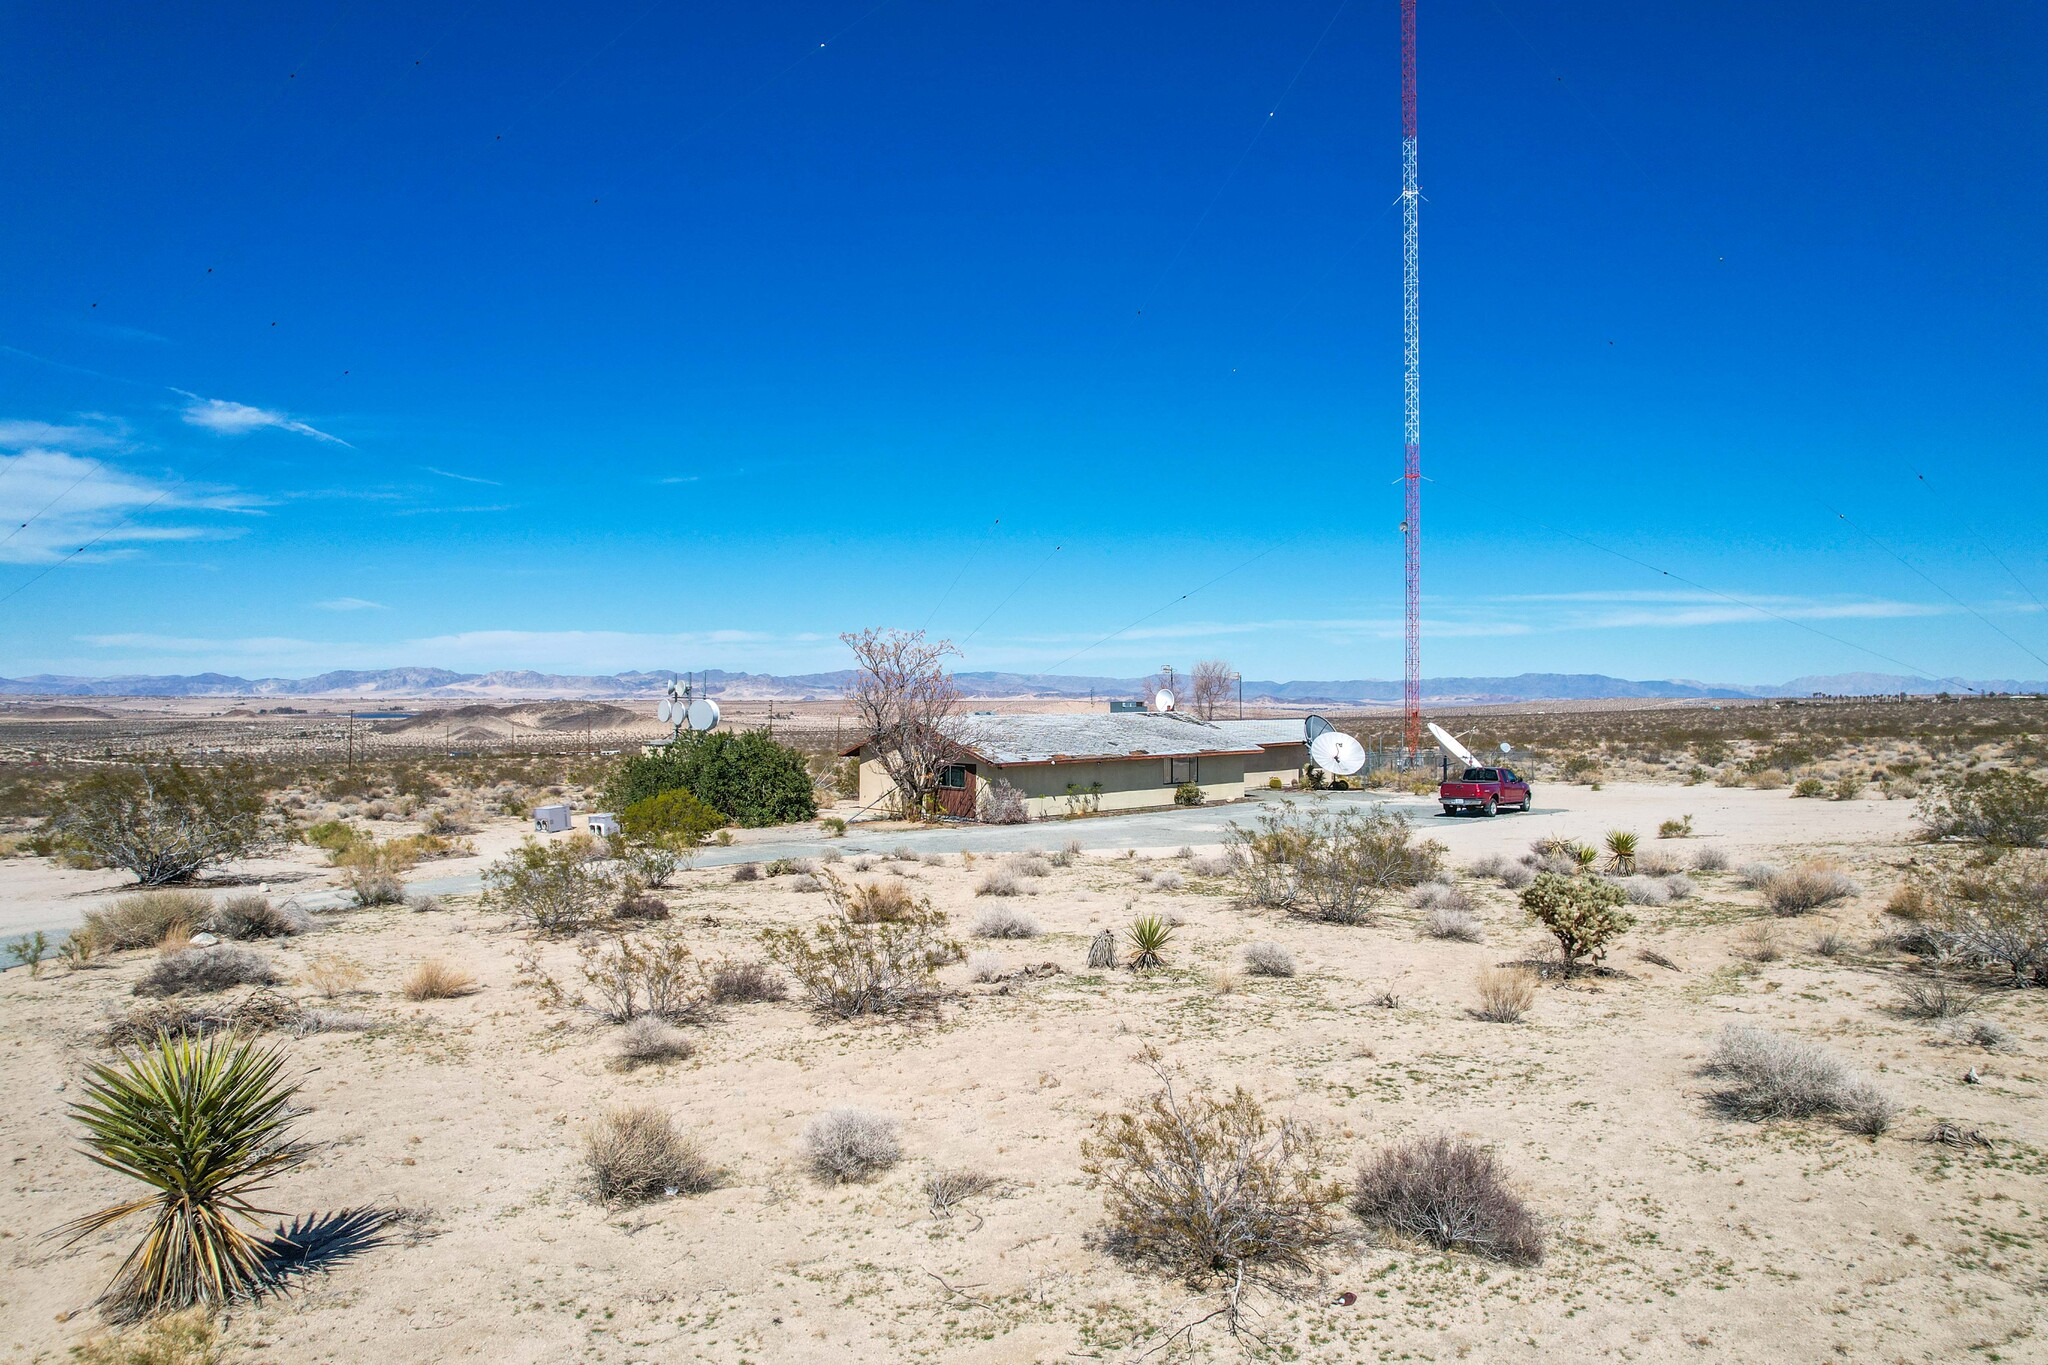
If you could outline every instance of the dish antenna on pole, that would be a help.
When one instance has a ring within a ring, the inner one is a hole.
[[[1511,743],[1503,741],[1499,744],[1499,749],[1503,756],[1510,754],[1513,750]]]
[[[1481,766],[1478,759],[1460,742],[1436,723],[1430,722],[1427,728],[1449,754],[1465,766],[1472,767]]]
[[[684,721],[693,732],[704,732],[713,729],[719,722],[721,712],[717,704],[708,698],[699,698],[689,703],[685,709]]]
[[[1162,688],[1154,695],[1154,707],[1156,711],[1162,713],[1171,712],[1175,705],[1175,697],[1171,690]]]
[[[1355,737],[1329,728],[1310,744],[1310,756],[1317,766],[1335,776],[1348,776],[1356,773],[1363,767],[1366,755],[1363,746]]]

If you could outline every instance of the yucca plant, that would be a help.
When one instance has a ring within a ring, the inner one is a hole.
[[[263,1274],[265,1240],[242,1226],[269,1211],[252,1206],[248,1197],[272,1178],[304,1163],[308,1148],[288,1135],[297,1085],[280,1081],[283,1054],[232,1035],[165,1034],[133,1053],[91,1066],[84,1097],[70,1109],[86,1130],[86,1152],[96,1163],[142,1182],[153,1192],[81,1217],[56,1230],[70,1244],[136,1214],[150,1214],[152,1223],[102,1296],[117,1317],[141,1317],[203,1304],[219,1305],[257,1286]]]
[[[1635,872],[1638,837],[1634,832],[1612,831],[1607,834],[1605,842],[1610,855],[1609,870],[1622,875],[1629,875]]]
[[[1589,871],[1597,864],[1599,857],[1599,850],[1584,843],[1574,843],[1567,846],[1565,851],[1572,860],[1577,863],[1580,869]]]
[[[1170,941],[1174,928],[1158,915],[1146,915],[1135,919],[1126,931],[1126,937],[1133,951],[1128,964],[1134,971],[1164,965],[1163,950]]]

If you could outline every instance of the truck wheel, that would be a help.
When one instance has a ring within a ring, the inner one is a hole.
[[[1443,808],[1444,815],[1449,816],[1454,816],[1459,812],[1453,807],[1446,804]]]
[[[1492,817],[1497,814],[1495,799],[1489,798],[1485,802],[1483,808],[1483,814],[1487,817]]]

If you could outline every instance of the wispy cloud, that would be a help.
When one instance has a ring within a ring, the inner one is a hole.
[[[345,596],[321,601],[312,604],[317,608],[330,611],[344,612],[388,609],[385,604],[362,598]]]
[[[56,424],[31,420],[0,420],[0,449],[15,450],[38,447],[71,451],[105,449],[122,445],[125,439],[125,428],[109,419],[107,425]]]
[[[394,509],[392,515],[409,516],[448,514],[494,513],[513,510],[516,504],[491,504],[485,505],[444,506]]]
[[[173,390],[188,400],[180,415],[186,423],[223,435],[243,435],[266,428],[282,430],[345,446],[350,443],[281,412],[220,399],[204,398],[183,390]]]
[[[192,523],[189,514],[200,511],[250,514],[260,508],[261,500],[228,490],[124,471],[102,459],[90,459],[66,451],[32,448],[11,457],[0,457],[0,527],[0,562],[41,563],[66,558],[85,545],[93,547],[81,557],[93,561],[125,556],[142,543],[219,538],[240,533],[234,529]]]
[[[426,472],[447,479],[495,487],[503,487],[502,483],[496,480],[449,471],[432,466],[419,466]]]

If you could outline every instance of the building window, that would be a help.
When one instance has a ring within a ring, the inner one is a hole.
[[[961,790],[966,789],[969,769],[966,765],[949,765],[940,771],[939,786],[944,789]]]
[[[1169,758],[1166,762],[1166,778],[1165,785],[1177,787],[1184,784],[1199,783],[1197,758]]]

